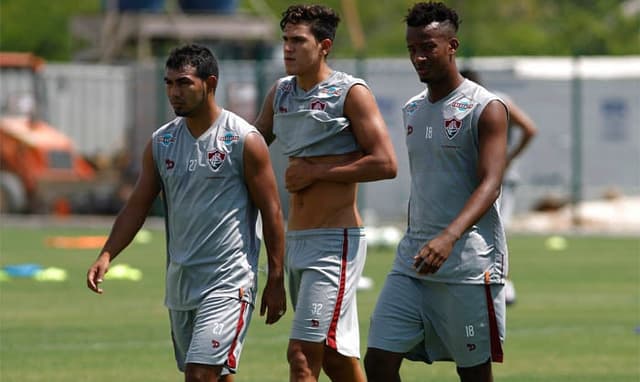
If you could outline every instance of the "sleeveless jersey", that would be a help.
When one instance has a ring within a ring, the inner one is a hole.
[[[279,82],[276,89],[273,106],[274,114],[274,133],[277,139],[283,146],[284,154],[291,157],[306,157],[343,154],[356,151],[360,149],[358,144],[349,128],[350,122],[344,115],[344,102],[351,87],[357,84],[367,85],[362,79],[356,78],[342,72],[334,71],[329,77],[307,92],[299,88],[295,76],[284,77]]]
[[[477,171],[479,158],[478,123],[479,117],[488,103],[499,98],[474,82],[465,80],[460,86],[443,99],[435,103],[428,102],[428,89],[410,99],[403,108],[403,119],[407,134],[406,141],[409,156],[411,179],[409,207],[408,228],[398,248],[394,269],[410,276],[451,283],[485,283],[485,274],[489,274],[489,283],[504,283],[508,266],[505,234],[499,215],[496,201],[480,219],[461,235],[448,258],[435,274],[419,275],[413,266],[415,256],[423,245],[441,232],[454,220],[479,184]]]
[[[233,113],[224,110],[206,133],[195,139],[187,128],[185,119],[178,117],[154,132],[152,136],[153,157],[161,182],[163,200],[165,207],[167,258],[165,305],[171,310],[189,310],[194,308],[208,295],[240,297],[252,303],[255,295],[257,268],[260,243],[255,230],[258,211],[252,202],[244,179],[243,160],[243,149],[246,136],[252,133],[260,134],[255,128]]]

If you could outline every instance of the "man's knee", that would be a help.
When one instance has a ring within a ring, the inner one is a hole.
[[[399,381],[399,370],[402,359],[402,355],[373,348],[368,348],[364,358],[365,372],[369,382],[386,382]]]
[[[365,378],[359,362],[359,358],[346,356],[339,353],[336,350],[326,347],[325,348],[323,359],[323,370],[332,381],[365,381]]]
[[[325,348],[323,359],[323,369],[326,371],[337,370],[346,366],[350,362],[349,358],[341,355],[334,350],[329,348]]]
[[[479,365],[465,368],[457,367],[457,372],[460,378],[460,382],[491,382],[493,381],[491,364],[491,360],[489,360],[484,363]]]
[[[218,382],[218,378],[221,372],[221,366],[216,366],[187,363],[185,371],[185,382]]]
[[[319,374],[322,357],[322,344],[315,344],[302,341],[290,341],[287,352],[287,358],[291,375],[303,379],[313,375]]]

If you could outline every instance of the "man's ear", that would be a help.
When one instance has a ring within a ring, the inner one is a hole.
[[[321,47],[321,50],[325,57],[329,54],[331,50],[333,45],[333,41],[331,39],[325,38],[327,39],[323,39],[320,43]]]
[[[209,89],[212,89],[213,93],[215,94],[217,87],[218,82],[218,78],[216,76],[210,75],[205,81]]]
[[[458,48],[459,48],[459,41],[456,37],[452,37],[449,41],[449,47],[450,53],[454,54],[456,53]]]

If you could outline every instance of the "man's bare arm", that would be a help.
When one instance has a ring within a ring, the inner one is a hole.
[[[507,112],[505,106],[500,101],[493,101],[483,110],[478,123],[479,145],[479,159],[478,172],[479,184],[456,217],[445,230],[424,245],[415,257],[414,265],[419,273],[426,274],[436,272],[448,258],[455,243],[469,227],[473,225],[486,212],[499,196],[502,179],[506,163],[507,131]]]
[[[369,89],[361,85],[354,85],[350,90],[345,103],[344,114],[350,121],[350,127],[362,151],[362,156],[354,160],[341,163],[312,163],[300,160],[291,164],[286,173],[288,191],[297,191],[289,187],[291,182],[301,186],[307,186],[317,180],[347,183],[363,182],[394,178],[397,172],[397,161],[394,149],[388,133],[386,125],[373,96]]]
[[[149,140],[143,154],[142,169],[132,194],[116,218],[109,236],[97,259],[87,272],[87,286],[92,290],[98,293],[103,293],[99,285],[102,281],[111,261],[131,242],[143,224],[152,205],[160,190],[160,183],[153,159],[151,145]]]
[[[494,101],[487,105],[480,117],[478,124],[479,146],[479,159],[478,172],[479,184],[459,214],[449,226],[447,230],[458,238],[486,212],[499,196],[503,175],[506,164],[507,130],[507,112],[505,107],[500,101]]]
[[[254,121],[254,126],[258,129],[263,136],[267,144],[270,145],[273,141],[275,139],[275,135],[273,133],[273,119],[274,115],[273,108],[274,95],[276,90],[277,82],[271,88],[265,97],[261,110],[255,122]]]
[[[266,285],[262,295],[260,310],[261,315],[267,314],[266,323],[270,324],[278,321],[286,309],[286,299],[284,287],[284,228],[283,217],[275,177],[270,160],[268,149],[263,138],[257,134],[249,134],[245,140],[244,151],[244,173],[246,182],[252,201],[261,212],[264,237],[268,260],[268,276]]]

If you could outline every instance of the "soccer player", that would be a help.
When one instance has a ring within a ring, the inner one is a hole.
[[[275,177],[271,164],[267,145],[259,132],[247,122],[216,104],[215,94],[218,81],[218,64],[210,49],[196,45],[186,45],[173,50],[167,60],[164,80],[168,97],[177,117],[154,132],[144,151],[141,172],[132,194],[116,219],[107,242],[87,274],[87,286],[96,293],[103,293],[100,285],[112,261],[131,241],[142,225],[155,198],[161,192],[166,214],[167,259],[165,304],[169,310],[173,343],[178,368],[184,372],[186,382],[203,381],[216,382],[220,376],[235,373],[257,294],[258,259],[260,243],[255,229],[259,211],[262,217],[268,261],[268,277],[262,295],[260,315],[266,314],[266,324],[276,323],[286,311],[286,297],[284,286],[284,226]]]
[[[395,177],[397,168],[395,154],[383,119],[370,89],[364,81],[330,68],[326,60],[331,50],[339,18],[332,9],[317,5],[293,5],[285,11],[281,20],[285,69],[288,75],[275,83],[267,95],[255,125],[270,142],[277,138],[289,159],[284,182],[291,198],[286,241],[288,287],[295,311],[287,354],[290,370],[290,381],[316,381],[322,368],[333,382],[365,381],[359,363],[359,329],[356,302],[356,287],[365,262],[366,248],[363,224],[356,205],[357,183]]]
[[[507,140],[508,147],[506,169],[502,184],[502,188],[499,200],[499,210],[503,224],[507,229],[514,213],[515,201],[515,191],[520,181],[520,177],[515,159],[519,157],[537,133],[537,128],[531,117],[518,105],[508,96],[499,92],[495,92],[506,104],[509,110],[509,126]],[[505,298],[507,306],[516,302],[516,293],[514,285],[510,278],[505,281]],[[462,76],[479,84],[482,85],[479,74],[475,71],[470,69],[466,69],[461,71]],[[521,133],[514,138],[513,130],[519,129]]]
[[[460,75],[456,65],[458,14],[441,2],[422,2],[414,5],[406,16],[406,42],[410,58],[421,82],[426,83],[427,89],[410,99],[403,108],[403,113],[411,176],[408,228],[398,247],[396,257],[372,315],[365,364],[368,382],[385,382],[400,381],[399,370],[404,358],[430,363],[445,360],[454,360],[461,382],[492,381],[491,362],[502,362],[501,343],[505,334],[505,306],[503,286],[507,270],[507,252],[505,236],[498,211],[497,201],[506,161],[507,107],[498,97],[471,81],[466,80]]]

